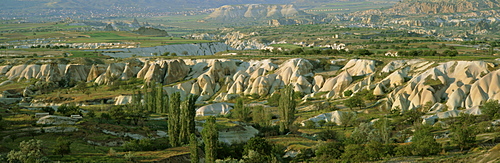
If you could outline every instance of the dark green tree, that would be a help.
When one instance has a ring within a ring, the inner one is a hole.
[[[369,159],[369,160],[374,161],[379,160],[386,155],[383,154],[387,153],[384,151],[384,144],[378,141],[377,141],[372,140],[368,142],[365,147],[366,153]]]
[[[62,157],[66,154],[70,154],[71,152],[70,145],[73,143],[67,139],[69,138],[59,137],[56,140],[56,142],[55,149],[53,149],[53,153],[61,156]]]
[[[110,111],[110,115],[112,119],[113,119],[119,124],[121,124],[122,121],[126,119],[126,115],[124,110],[123,107],[124,106],[113,106]]]
[[[181,93],[177,92],[171,95],[169,103],[170,104],[169,108],[168,125],[168,129],[169,141],[172,147],[176,147],[180,145],[179,134],[180,136],[180,125],[181,127],[180,120],[180,94]]]
[[[350,144],[346,146],[343,154],[341,155],[341,159],[345,162],[365,162],[369,160],[369,158],[368,154],[367,154],[364,146],[359,144]]]
[[[86,93],[88,90],[86,83],[87,82],[81,81],[80,82],[79,81],[75,87],[75,89],[82,92],[82,93]]]
[[[280,119],[280,128],[279,130],[281,134],[285,133],[285,131],[289,130],[291,125],[295,119],[295,111],[296,103],[293,96],[294,95],[294,91],[291,85],[287,85],[281,90],[280,95],[281,93],[278,109],[279,109]]]
[[[155,108],[155,112],[158,113],[166,113],[166,108],[164,91],[162,86],[159,82],[156,87],[156,96],[155,94],[156,99],[155,101],[156,103]]]
[[[245,144],[244,149],[244,155],[248,156],[249,157],[245,159],[245,161],[250,162],[266,162],[270,160],[272,152],[273,147],[264,139],[260,137],[253,137]]]
[[[96,117],[95,112],[92,110],[91,110],[87,112],[87,117],[91,118],[92,119]]]
[[[432,133],[430,131],[430,127],[423,125],[416,130],[412,139],[412,149],[413,147],[412,153],[419,156],[424,157],[436,154],[441,151],[441,145],[438,143],[436,141],[433,137]]]
[[[205,162],[210,163],[214,163],[217,156],[218,140],[218,136],[219,136],[217,127],[216,122],[216,118],[212,116],[210,116],[206,121],[203,127],[202,133],[203,139],[205,146]]]
[[[468,149],[474,146],[476,139],[476,137],[475,126],[469,126],[457,125],[452,128],[452,132],[453,134],[451,138],[452,142],[453,143],[457,145],[460,149],[462,152],[464,149]]]
[[[185,101],[182,102],[181,107],[180,122],[179,120],[180,125],[180,129],[179,140],[180,140],[182,144],[188,144],[189,142],[189,136],[190,134],[195,132],[195,120],[196,112],[195,103],[197,98],[196,95],[191,94],[187,97]]]
[[[246,155],[251,150],[252,150],[259,153],[259,154],[263,156],[271,154],[272,150],[272,146],[264,139],[261,137],[254,137],[247,141],[247,142],[244,147]]]
[[[327,141],[329,142],[324,142],[318,146],[318,147],[315,152],[316,156],[316,161],[319,162],[326,162],[334,160],[339,159],[344,151],[344,146],[341,142],[337,141]]]
[[[358,96],[353,96],[348,99],[344,101],[344,105],[347,107],[348,107],[352,110],[354,109],[352,108],[359,107],[361,109],[363,107],[365,107],[365,104],[362,98]]]
[[[477,128],[476,123],[476,116],[469,114],[464,113],[460,113],[458,117],[456,117],[456,121],[452,126],[452,135],[451,139],[452,143],[457,145],[460,149],[462,151],[465,149],[469,149],[474,146],[474,145],[476,141]]]
[[[363,144],[367,143],[369,139],[369,135],[372,130],[373,130],[372,126],[368,123],[362,123],[357,127],[356,127],[348,139],[349,143],[356,144]]]
[[[233,110],[234,110],[232,115],[236,118],[246,122],[250,121],[251,117],[250,116],[251,113],[249,108],[244,106],[243,99],[244,98],[238,98]]]
[[[48,162],[48,160],[44,155],[42,149],[42,141],[40,140],[32,139],[28,141],[22,141],[19,145],[19,147],[20,151],[17,151],[13,150],[8,153],[7,157],[8,161],[12,163],[15,162],[29,163],[40,162]]]
[[[252,119],[253,123],[258,125],[261,127],[266,127],[271,125],[271,120],[272,118],[270,113],[265,109],[261,106],[255,106],[257,107],[253,107],[252,112]]]
[[[356,116],[357,117],[355,112],[344,112],[340,117],[340,121],[342,125],[344,130],[346,130],[347,127],[353,125],[356,120]]]
[[[500,104],[498,100],[489,100],[480,107],[482,114],[486,116],[489,120],[500,117]]]
[[[198,140],[197,142],[196,135],[193,133],[191,133],[189,143],[190,155],[191,163],[199,163],[198,144]]]
[[[143,121],[149,117],[149,112],[143,108],[143,106],[139,104],[139,105],[132,103],[130,103],[122,107],[124,109],[124,113],[127,120],[128,120],[129,124],[132,123],[135,125],[139,125],[140,122],[142,124]]]

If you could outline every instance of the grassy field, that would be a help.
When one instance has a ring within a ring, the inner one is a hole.
[[[123,31],[110,31],[102,32],[104,31],[90,32],[78,32],[70,29],[84,27],[86,26],[69,26],[63,23],[24,23],[20,24],[0,24],[0,31],[14,31],[0,34],[0,42],[7,42],[12,41],[44,38],[46,39],[64,37],[62,43],[121,43],[128,42],[134,45],[139,44],[143,47],[149,47],[163,45],[177,44],[198,43],[208,42],[210,41],[196,40],[188,40],[177,37],[155,37]],[[181,30],[172,31],[172,34],[186,34]],[[184,30],[193,32],[194,28],[190,29],[186,29]],[[182,20],[179,17],[178,20]]]

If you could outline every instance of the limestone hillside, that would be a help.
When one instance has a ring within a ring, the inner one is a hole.
[[[168,36],[168,33],[164,30],[157,29],[155,28],[145,27],[141,27],[136,30],[132,32],[137,33],[143,35],[160,36]]]
[[[405,15],[410,14],[431,14],[450,13],[465,12],[476,11],[484,9],[489,9],[493,8],[500,7],[499,1],[495,0],[490,1],[484,0],[434,0],[416,1],[418,0],[410,0],[395,4],[392,8],[384,11],[384,13],[391,14],[401,14]]]
[[[0,66],[0,75],[8,79],[0,84],[1,85],[35,79],[49,82],[76,81],[92,82],[98,84],[109,84],[116,79],[125,80],[136,78],[143,79],[147,82],[159,82],[165,85],[163,89],[170,94],[174,92],[181,92],[182,97],[191,94],[200,95],[196,103],[205,103],[209,101],[215,101],[222,102],[232,100],[242,95],[257,95],[264,97],[273,94],[285,85],[292,85],[295,90],[304,94],[303,101],[314,99],[337,99],[344,98],[344,92],[350,90],[355,93],[364,90],[368,90],[376,96],[383,97],[378,103],[389,108],[402,111],[418,109],[431,114],[423,122],[434,123],[434,119],[455,116],[462,112],[472,114],[480,114],[478,106],[489,100],[500,100],[500,72],[495,63],[483,61],[458,61],[438,62],[415,59],[411,60],[395,60],[385,63],[376,60],[360,59],[344,60],[346,59],[329,60],[329,65],[320,65],[318,60],[310,60],[299,58],[285,60],[273,60],[269,59],[261,60],[215,59],[141,60],[130,60],[126,63],[98,64],[90,65],[68,64],[29,64]],[[29,86],[21,92],[26,95],[33,95],[37,92]],[[121,96],[117,101],[121,104],[129,103],[131,98]]]
[[[274,5],[252,4],[245,4],[243,5],[227,5],[217,8],[215,11],[205,18],[205,20],[231,21],[241,21],[241,19],[259,20],[263,20],[280,18],[289,17],[293,17],[301,15],[308,15],[302,11],[298,9],[293,5]]]

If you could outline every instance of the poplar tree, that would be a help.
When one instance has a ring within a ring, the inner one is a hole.
[[[203,139],[205,146],[205,162],[212,163],[214,163],[217,156],[218,136],[218,132],[216,124],[216,119],[214,116],[210,116],[206,121],[203,127],[202,133]]]
[[[233,110],[234,110],[234,117],[243,121],[248,122],[250,119],[250,112],[249,108],[244,106],[243,100],[242,98],[238,98],[236,103]]]
[[[180,130],[179,139],[183,144],[187,144],[189,139],[189,135],[195,132],[195,114],[196,116],[195,103],[196,99],[195,95],[189,95],[186,99],[186,100],[182,102],[181,108],[180,119]]]
[[[180,111],[179,113],[180,107],[180,93],[176,92],[175,94],[174,92],[170,98],[169,104],[170,104],[169,108],[168,123],[168,129],[169,141],[172,147],[178,147],[180,143],[178,137],[179,139],[180,128],[179,130],[180,117],[179,119]]]
[[[257,107],[253,107],[252,112],[252,119],[253,123],[257,124],[262,127],[265,127],[270,126],[272,117],[270,113],[267,111],[261,106],[255,106]]]
[[[149,92],[149,83],[144,83],[143,87],[144,93],[144,95],[142,99],[143,99],[144,103],[144,107],[147,111],[151,111],[150,108],[150,97],[151,99]]]
[[[295,111],[296,103],[293,96],[294,92],[292,86],[288,85],[282,89],[278,108],[279,108],[280,118],[280,127],[279,129],[280,133],[284,133],[285,131],[290,129],[290,125],[293,123],[295,116]]]
[[[158,113],[165,113],[165,108],[165,104],[164,100],[165,100],[164,96],[165,96],[163,92],[163,88],[161,84],[159,82],[157,86],[156,85],[156,90],[154,90],[156,94],[156,101],[155,112]]]
[[[189,141],[189,146],[191,157],[191,163],[197,163],[199,162],[198,149],[198,142],[194,133],[191,133]]]

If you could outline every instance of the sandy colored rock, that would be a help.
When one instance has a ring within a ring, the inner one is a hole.
[[[375,61],[373,60],[357,59],[353,59],[351,60],[341,69],[347,71],[350,75],[354,76],[358,76],[365,75],[372,73],[375,71]]]
[[[377,84],[374,90],[373,89],[373,94],[377,96],[381,96],[385,94],[384,89],[379,83],[378,86]]]
[[[137,78],[144,79],[147,73],[148,72],[151,65],[151,63],[147,63],[149,62],[145,63],[143,67],[141,68],[137,74]]]
[[[183,79],[187,76],[190,71],[190,67],[185,64],[183,60],[175,60],[167,62],[167,67],[166,74],[163,81],[163,84],[168,84],[173,83],[179,81]]]
[[[48,82],[56,82],[61,81],[63,77],[63,73],[60,71],[59,66],[55,63],[51,63],[53,64],[45,64],[41,66],[40,71],[37,75],[36,78]]]
[[[144,76],[145,81],[148,82],[163,82],[164,72],[165,71],[161,70],[160,65],[156,64],[158,63],[153,63],[153,64],[149,66],[149,68],[147,72]],[[139,77],[139,74],[138,75]]]
[[[132,102],[132,97],[133,99],[132,95],[121,95],[119,96],[118,96],[114,98],[114,103],[115,101],[114,105],[125,105]]]
[[[308,120],[312,121],[316,123],[322,120],[324,120],[327,122],[333,122],[338,125],[342,125],[341,118],[344,113],[345,115],[345,112],[339,111],[334,111],[332,112],[326,113],[318,115],[303,121],[301,123],[302,126],[305,126],[305,122],[310,121]],[[317,123],[316,125],[318,125]]]
[[[67,80],[80,81],[86,81],[87,78],[89,73],[89,69],[84,65],[74,64],[69,64],[68,66],[67,64],[65,71],[64,70],[65,77]]]
[[[140,69],[138,69],[138,67],[131,66],[130,62],[129,64],[128,62],[125,66],[125,67],[120,77],[118,77],[122,80],[128,80],[132,78],[136,77],[137,74]]]
[[[32,78],[36,78],[37,74],[40,72],[40,65],[27,65],[19,75],[19,77],[18,81],[24,80],[28,80]]]
[[[37,124],[52,125],[70,125],[77,124],[75,123],[79,120],[73,118],[60,116],[49,115],[41,118],[36,122]]]
[[[6,74],[12,67],[11,65],[3,65],[5,66],[0,66],[0,76],[2,76]]]
[[[97,64],[93,64],[91,67],[86,81],[89,82],[94,80],[98,77],[103,73],[105,72],[105,67],[96,65]]]
[[[232,106],[227,103],[214,103],[216,104],[212,104],[204,106],[203,106],[197,109],[196,114],[196,116],[211,116],[224,115],[228,113],[232,108],[233,110]]]
[[[17,65],[12,67],[5,75],[6,76],[7,76],[9,80],[13,80],[14,79],[19,78],[19,77],[21,73],[21,72],[28,66],[24,64],[22,65]]]

